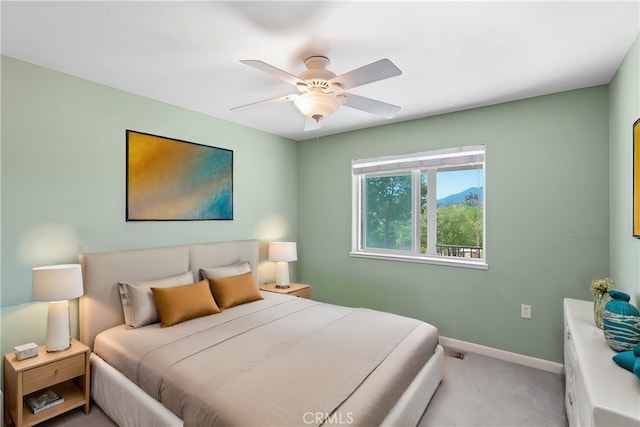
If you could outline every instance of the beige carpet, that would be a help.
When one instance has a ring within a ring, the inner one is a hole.
[[[541,426],[567,426],[563,396],[563,379],[561,375],[547,372],[474,354],[469,354],[462,360],[445,356],[445,377],[435,394],[420,422],[417,427],[448,426]],[[85,416],[81,409],[74,410],[39,425],[45,427],[111,427],[116,426],[100,409],[96,404],[92,404],[90,415]]]

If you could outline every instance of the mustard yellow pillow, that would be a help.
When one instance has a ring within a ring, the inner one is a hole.
[[[244,274],[219,278],[208,278],[213,295],[219,306],[223,310],[234,306],[254,301],[263,299],[258,287],[251,272],[248,272]]]
[[[161,288],[151,287],[161,322],[161,327],[166,327],[195,318],[221,312],[212,295],[207,281],[203,280],[194,284],[171,287],[165,287]]]

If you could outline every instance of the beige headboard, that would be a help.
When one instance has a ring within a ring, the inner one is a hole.
[[[198,280],[200,268],[221,266],[243,261],[248,261],[257,280],[259,257],[259,240],[241,240],[236,241],[113,252],[80,254],[80,262],[82,266],[84,285],[84,294],[80,299],[79,310],[80,320],[79,325],[80,341],[92,348],[97,334],[107,329],[124,323],[124,317],[118,290],[118,281],[142,281],[158,279],[179,274],[191,270]]]

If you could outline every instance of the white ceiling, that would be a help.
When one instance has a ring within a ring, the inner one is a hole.
[[[304,70],[303,59],[314,54],[330,57],[332,70],[338,75],[382,58],[389,58],[403,71],[402,75],[355,88],[349,92],[401,106],[401,112],[389,120],[343,106],[323,121],[320,136],[556,92],[609,83],[640,30],[640,1],[543,1],[461,2],[457,1],[367,2],[356,1],[290,2],[203,2],[166,1],[112,2],[80,1],[12,2],[2,0],[1,50],[2,54],[246,126],[296,140],[316,138],[316,132],[303,132],[305,120],[291,102],[273,103],[230,111],[232,107],[297,92],[293,86],[238,62],[242,59],[259,59],[296,75]]]

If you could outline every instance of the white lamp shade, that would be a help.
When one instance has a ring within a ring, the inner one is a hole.
[[[66,264],[37,267],[33,268],[32,275],[32,299],[35,301],[45,301],[49,302],[56,301],[61,301],[78,298],[83,295],[83,285],[81,267],[79,264]]]
[[[273,242],[269,244],[269,260],[277,262],[288,262],[297,260],[297,250],[295,242]]]

